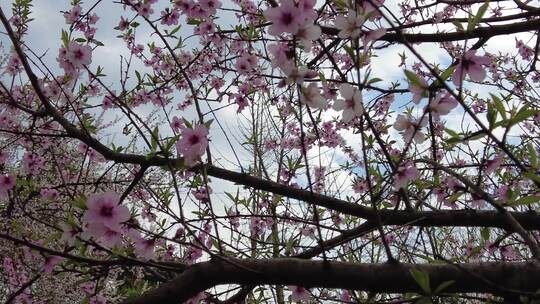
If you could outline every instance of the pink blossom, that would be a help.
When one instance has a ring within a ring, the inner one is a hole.
[[[468,74],[473,81],[480,82],[485,78],[486,74],[485,70],[481,65],[488,65],[491,63],[491,59],[486,56],[479,56],[475,55],[477,50],[469,50],[464,53],[457,66],[453,74],[452,78],[455,85],[461,85],[462,80]]]
[[[22,164],[24,169],[27,174],[32,175],[36,175],[43,167],[45,162],[44,158],[34,153],[30,152],[27,151],[24,155],[22,160]]]
[[[482,197],[475,193],[471,193],[471,205],[473,208],[480,209],[485,207],[485,201]]]
[[[517,252],[509,245],[505,246],[503,246],[499,248],[501,254],[503,258],[510,260],[514,260],[518,258]]]
[[[155,240],[151,239],[145,239],[141,237],[139,237],[135,242],[135,251],[137,255],[138,256],[144,258],[148,260],[156,258],[155,257]]]
[[[279,7],[271,7],[266,9],[263,14],[266,19],[272,23],[268,31],[270,35],[278,36],[283,33],[287,33],[296,34],[299,29],[300,25],[304,23],[305,20],[302,17],[302,12],[295,4],[293,0],[281,0]]]
[[[502,163],[504,155],[504,154],[501,153],[492,159],[486,161],[485,174],[488,175],[494,172],[499,168]]]
[[[130,24],[128,19],[126,19],[122,15],[118,25],[115,29],[122,31],[123,31],[129,28],[129,24]]]
[[[67,52],[65,57],[67,61],[68,61],[76,68],[82,68],[83,66],[90,65],[92,60],[92,48],[89,46],[80,44],[74,41],[69,43]]]
[[[107,303],[107,299],[101,295],[98,295],[91,297],[89,301],[89,304],[105,304]]]
[[[385,35],[387,31],[385,28],[378,28],[380,29],[372,30],[368,31],[363,37],[362,39],[365,45],[372,41],[375,41],[379,39]]]
[[[204,292],[200,292],[192,298],[185,302],[187,303],[184,304],[199,304],[204,302],[202,301],[206,298],[206,294]]]
[[[137,11],[139,15],[143,16],[141,17],[149,18],[152,13],[153,15],[154,11],[149,3],[145,3],[140,5]]]
[[[210,196],[208,196],[212,193],[212,189],[208,186],[209,187],[204,187],[204,186],[196,189],[191,192],[195,198],[201,202],[202,203],[208,203],[210,200]]]
[[[400,113],[397,117],[395,122],[393,126],[396,130],[400,132],[404,138],[405,142],[410,142],[413,138],[416,143],[422,143],[425,139],[425,135],[420,129],[427,126],[427,119],[423,119],[419,122],[418,119],[414,119],[410,114],[404,115]]]
[[[177,25],[179,20],[180,15],[177,9],[169,10],[167,7],[167,9],[161,12],[161,24],[165,25],[169,25],[169,26],[173,25]]]
[[[6,73],[7,73],[12,76],[16,75],[21,72],[23,71],[23,67],[22,62],[16,53],[12,53],[6,65]]]
[[[60,223],[60,227],[61,227],[63,232],[60,241],[63,242],[67,243],[69,246],[73,246],[75,242],[76,238],[76,236],[79,232],[76,227],[73,226],[65,223]]]
[[[306,288],[299,286],[288,286],[288,289],[292,292],[291,296],[291,300],[294,302],[309,303],[310,298],[310,294],[308,290]]]
[[[349,38],[353,39],[357,38],[362,34],[361,29],[365,21],[364,15],[360,15],[354,10],[349,9],[347,17],[340,15],[336,17],[335,23],[335,27],[340,30],[338,36],[343,39]]]
[[[208,133],[208,129],[203,125],[196,125],[193,129],[189,128],[182,129],[182,136],[176,144],[177,150],[184,158],[184,163],[189,166],[194,165],[204,153],[208,145],[208,141],[207,137]]]
[[[302,103],[314,108],[324,109],[327,105],[327,101],[321,96],[320,91],[316,83],[310,83],[306,88],[302,88],[300,96],[300,100]]]
[[[305,24],[300,26],[297,32],[296,37],[298,39],[300,44],[308,51],[311,49],[312,45],[312,41],[319,39],[320,35],[321,35],[321,31],[320,27],[313,24],[307,23]]]
[[[101,226],[117,232],[121,231],[121,227],[120,224],[128,220],[131,216],[128,207],[118,204],[120,198],[117,193],[110,191],[105,193],[95,194],[90,196],[87,201],[87,209],[84,214],[82,220],[86,223],[90,224],[90,229],[97,234],[97,232],[107,232],[105,231],[97,231]]]
[[[64,13],[63,17],[64,16],[66,24],[72,24],[80,17],[82,9],[80,5],[76,5],[72,7],[72,9],[68,12]]]
[[[395,189],[400,189],[405,187],[408,183],[409,182],[416,179],[420,176],[420,174],[419,170],[415,167],[413,163],[406,163],[399,167],[396,171],[396,173],[394,179],[394,185]]]
[[[53,270],[54,266],[55,266],[61,262],[64,258],[59,256],[52,255],[46,257],[43,266],[43,271],[47,273],[51,273]]]
[[[337,111],[343,111],[342,121],[346,123],[350,122],[354,118],[362,115],[364,110],[362,102],[362,95],[360,89],[356,88],[349,84],[346,83],[341,85],[339,90],[341,95],[344,99],[337,99],[332,108]]]
[[[357,193],[361,194],[367,191],[368,190],[368,186],[367,182],[363,179],[362,178],[358,178],[353,182],[353,186],[352,187],[355,193]]]
[[[268,50],[272,57],[271,63],[273,67],[278,67],[283,68],[289,65],[293,65],[291,61],[291,51],[287,43],[281,42],[277,43],[273,43],[268,45]]]
[[[216,0],[199,0],[199,2],[198,2],[202,9],[203,9],[210,15],[214,15],[218,9],[222,7],[222,3],[220,1]]]
[[[422,98],[426,97],[428,92],[427,90],[429,86],[426,81],[423,77],[417,75],[417,78],[419,82],[419,86],[410,82],[409,83],[409,90],[413,95],[412,101],[416,104],[418,104]]]
[[[455,108],[458,104],[458,102],[453,96],[448,93],[444,94],[440,92],[430,103],[427,107],[427,110],[431,111],[432,115],[435,120],[439,120],[441,116],[449,114],[451,110]]]
[[[174,116],[170,124],[171,128],[176,131],[180,131],[186,128],[183,121],[179,118],[176,116]]]
[[[14,177],[7,174],[3,174],[5,175],[0,175],[0,193],[5,192],[12,189],[15,185],[16,182]]]
[[[54,189],[49,189],[45,188],[40,191],[40,193],[41,197],[45,200],[49,201],[53,201],[57,199],[59,195],[59,193],[58,191]]]
[[[255,69],[258,61],[256,56],[251,54],[245,54],[236,59],[235,67],[238,72],[243,75],[248,75],[252,73]]]
[[[282,70],[287,77],[287,78],[285,82],[287,84],[297,83],[295,84],[302,84],[306,78],[314,78],[318,76],[317,72],[314,71],[305,66],[302,66],[298,67],[294,65],[287,65],[289,66],[282,67],[281,66]]]
[[[312,226],[307,226],[309,227],[305,227],[301,230],[301,234],[304,236],[307,236],[313,238],[315,238],[315,228]]]
[[[350,294],[347,290],[343,290],[340,295],[340,300],[347,303],[348,301],[349,303],[352,299],[351,295]]]

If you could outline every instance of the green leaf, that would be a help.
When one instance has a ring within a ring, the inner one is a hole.
[[[66,32],[68,31],[62,30],[61,35],[61,39],[63,43],[64,47],[66,47],[67,49],[69,42],[69,34]]]
[[[483,227],[480,232],[481,235],[484,240],[488,240],[490,237],[490,229],[487,227]]]
[[[151,145],[152,151],[156,151],[158,145],[159,135],[159,129],[157,125],[153,130],[151,136]]]
[[[495,123],[497,116],[497,112],[496,110],[491,103],[488,103],[487,116],[487,121],[488,119],[490,129],[493,129],[495,125]]]
[[[421,271],[417,269],[412,268],[411,270],[410,268],[410,273],[413,278],[418,284],[425,293],[430,294],[431,292],[429,279],[429,275],[427,272]]]
[[[85,210],[87,209],[86,202],[87,199],[86,198],[84,195],[80,195],[73,201],[73,205],[74,205],[79,208]]]
[[[532,180],[536,182],[536,183],[540,183],[540,176],[536,175],[535,173],[527,172],[523,172],[522,174]]]
[[[508,204],[514,206],[523,205],[529,205],[540,201],[540,196],[525,196],[513,202],[512,202]]]
[[[208,129],[210,129],[211,124],[213,123],[214,119],[210,119],[204,123],[205,127]]]
[[[530,164],[531,166],[535,168],[538,167],[538,158],[536,150],[530,142],[527,146],[527,150],[529,158]]]
[[[470,19],[467,27],[467,31],[471,31],[475,28],[478,23],[482,18],[484,15],[486,11],[489,6],[489,1],[486,1],[478,10],[477,12],[472,19]]]
[[[490,93],[491,96],[493,100],[495,107],[504,119],[507,119],[506,115],[506,111],[504,106],[500,98],[495,95]]]
[[[449,134],[452,137],[459,137],[459,134],[456,132],[448,128],[444,128],[445,132]]]
[[[455,280],[450,280],[452,281],[447,281],[442,283],[435,289],[434,293],[437,294],[441,292],[450,286],[455,283]]]
[[[529,109],[525,107],[521,108],[518,112],[514,117],[510,119],[508,127],[509,127],[516,124],[526,120],[527,119],[537,114],[538,111],[533,109]]]
[[[440,76],[440,78],[445,81],[446,80],[452,75],[456,67],[455,65],[450,65]]]
[[[414,72],[407,70],[404,71],[404,72],[407,78],[412,85],[413,83],[413,85],[421,88],[425,86],[419,81],[418,77]]]
[[[378,82],[382,81],[382,79],[380,78],[374,78],[370,79],[367,83],[367,85],[370,85],[375,83]]]
[[[462,32],[464,31],[463,24],[462,26],[461,22],[457,21],[453,21],[452,24],[455,25],[458,30],[458,31]]]

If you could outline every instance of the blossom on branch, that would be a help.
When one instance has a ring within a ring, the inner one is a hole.
[[[467,73],[473,81],[479,82],[485,79],[486,73],[484,66],[491,64],[491,59],[487,56],[476,56],[476,50],[469,50],[464,53],[461,58],[458,58],[458,63],[453,74],[452,79],[454,84],[458,86],[461,85],[462,81],[466,77]]]
[[[207,137],[209,133],[207,128],[203,125],[197,125],[192,128],[186,128],[182,129],[181,139],[176,143],[177,151],[183,156],[184,160],[184,164],[188,166],[192,166],[198,162],[200,157],[204,154],[206,149],[208,145],[208,141]]]
[[[362,102],[362,95],[360,89],[356,88],[349,84],[342,84],[339,89],[341,96],[345,99],[337,99],[332,108],[337,111],[343,111],[342,121],[346,123],[350,122],[353,118],[358,117],[362,115],[364,110]]]

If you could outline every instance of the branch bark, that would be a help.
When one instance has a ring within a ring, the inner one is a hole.
[[[474,292],[499,294],[506,293],[532,293],[537,290],[540,277],[540,268],[532,263],[464,263],[457,266],[446,264],[364,264],[330,261],[330,262],[283,258],[281,259],[248,259],[244,260],[234,259],[234,264],[216,260],[196,264],[174,279],[135,299],[124,302],[124,304],[148,304],[152,303],[169,304],[182,303],[199,293],[211,287],[223,284],[258,285],[298,285],[308,288],[319,287],[358,290],[389,293],[422,292],[421,288],[411,275],[411,270],[415,269],[428,274],[432,291],[446,281],[455,281],[443,292],[458,293]]]

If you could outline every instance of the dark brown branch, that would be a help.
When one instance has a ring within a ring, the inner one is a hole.
[[[457,293],[474,292],[499,294],[504,292],[519,293],[532,293],[537,290],[540,277],[540,269],[532,263],[463,263],[458,267],[447,264],[397,264],[365,264],[330,261],[330,262],[283,258],[279,259],[246,260],[234,259],[234,264],[216,260],[196,264],[176,278],[147,293],[136,299],[124,302],[124,304],[148,304],[152,303],[169,304],[182,303],[204,290],[221,284],[260,285],[298,285],[308,288],[315,287],[334,288],[388,293],[423,292],[411,275],[412,268],[427,273],[430,281],[430,286],[434,289],[445,282],[454,281],[445,291]],[[235,266],[235,264],[244,266],[242,268]]]
[[[455,41],[468,39],[483,38],[487,38],[495,36],[512,34],[529,31],[538,30],[540,27],[540,18],[528,21],[485,27],[479,27],[471,31],[459,32],[437,33],[422,34],[388,33],[378,39],[381,41],[407,43],[436,42]],[[337,35],[340,31],[335,28],[322,26],[321,28],[323,33],[330,35]]]

